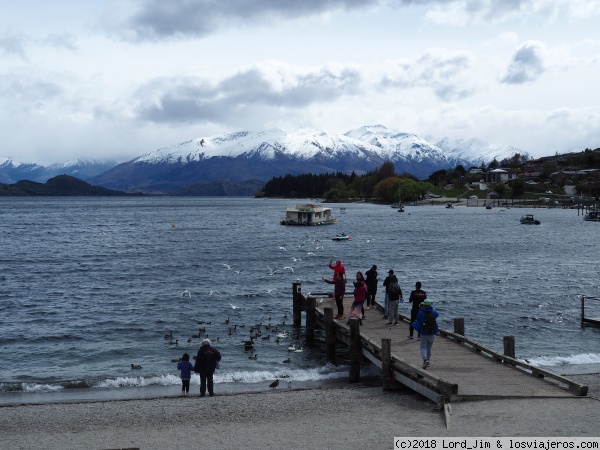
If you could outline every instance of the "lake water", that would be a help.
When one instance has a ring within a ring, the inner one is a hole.
[[[276,376],[297,383],[319,383],[348,377],[343,351],[339,367],[327,364],[320,334],[314,348],[306,348],[302,332],[292,328],[292,281],[301,280],[303,292],[330,290],[320,277],[330,277],[329,259],[342,259],[350,275],[377,264],[381,283],[390,268],[396,271],[405,293],[419,280],[440,313],[442,328],[452,329],[453,317],[465,317],[466,334],[494,350],[502,351],[502,336],[515,335],[517,356],[559,372],[600,364],[600,329],[592,327],[580,328],[580,295],[599,295],[600,261],[598,255],[600,224],[582,221],[576,210],[546,209],[491,209],[479,207],[409,207],[402,214],[387,206],[359,203],[331,204],[340,222],[327,227],[281,227],[284,207],[301,201],[241,198],[0,198],[0,327],[0,403],[73,397],[116,398],[145,395],[157,388],[178,394],[180,382],[175,362],[185,351],[195,356],[201,340],[207,334],[224,357],[215,379],[221,390],[263,390]],[[250,327],[260,322],[278,330],[264,331],[252,352],[245,351],[241,342],[250,336]],[[520,215],[533,211],[541,226],[520,225]],[[332,235],[346,231],[353,239],[343,242],[331,241]],[[301,353],[288,353],[288,345],[305,348]],[[176,346],[164,337],[172,331]],[[276,335],[287,332],[290,336],[276,341]],[[142,370],[131,370],[131,364],[141,364]],[[408,314],[408,305],[401,305],[401,312]],[[257,360],[247,358],[256,352]]]

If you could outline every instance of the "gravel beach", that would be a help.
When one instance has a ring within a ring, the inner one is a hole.
[[[0,440],[2,449],[117,449],[130,448],[149,449],[184,448],[228,449],[245,448],[278,449],[284,448],[375,449],[393,448],[393,437],[480,436],[600,436],[600,375],[592,374],[571,376],[574,380],[589,385],[588,397],[568,399],[508,399],[453,403],[448,428],[443,412],[437,411],[434,403],[408,390],[385,392],[379,387],[356,385],[318,389],[279,389],[261,392],[228,394],[202,398],[196,396],[90,402],[0,406]]]

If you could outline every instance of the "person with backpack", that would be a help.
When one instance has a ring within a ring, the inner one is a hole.
[[[420,350],[423,361],[423,369],[429,368],[434,339],[434,335],[439,332],[439,329],[437,323],[438,312],[433,308],[430,300],[424,300],[421,304],[421,308],[417,315],[416,320],[412,323],[412,327],[420,334]]]
[[[402,291],[400,286],[397,280],[393,280],[387,285],[388,296],[389,314],[388,325],[392,325],[392,319],[394,325],[398,325],[399,314],[398,310],[399,304],[402,298]]]
[[[384,279],[383,284],[385,291],[384,310],[384,314],[383,319],[388,319],[389,309],[389,297],[388,286],[392,281],[398,282],[398,278],[394,275],[394,271],[390,269],[388,272],[388,276]]]
[[[415,289],[410,293],[409,301],[412,305],[411,310],[411,324],[409,328],[409,335],[406,337],[409,339],[414,339],[414,329],[412,324],[416,319],[422,302],[428,298],[426,292],[421,289],[422,285],[421,282],[416,282]],[[420,339],[420,333],[418,333],[418,339]]]

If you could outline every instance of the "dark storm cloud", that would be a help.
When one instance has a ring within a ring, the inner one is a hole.
[[[507,84],[521,84],[536,80],[544,71],[544,63],[542,55],[543,49],[543,45],[535,42],[529,42],[522,45],[513,55],[510,63],[507,68],[506,73],[500,81]]]
[[[357,94],[360,90],[361,76],[355,69],[347,68],[335,71],[325,68],[302,74],[282,74],[277,72],[275,77],[257,67],[234,75],[216,83],[212,83],[196,78],[180,78],[158,79],[148,83],[141,87],[136,94],[140,105],[137,111],[137,118],[154,122],[185,123],[201,121],[214,122],[228,122],[239,117],[250,115],[258,109],[298,109],[317,103],[328,102],[344,96]]]
[[[139,9],[128,19],[128,27],[139,40],[156,40],[164,38],[174,38],[188,36],[203,37],[222,29],[262,23],[269,23],[276,20],[284,20],[316,15],[333,10],[349,10],[382,4],[384,0],[216,0],[144,0],[139,3]]]

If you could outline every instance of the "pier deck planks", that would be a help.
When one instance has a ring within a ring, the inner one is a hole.
[[[454,400],[518,397],[577,397],[566,387],[557,382],[534,376],[530,373],[506,363],[500,362],[465,345],[457,343],[453,340],[437,335],[433,347],[431,365],[426,371],[445,380],[458,385],[458,394]],[[366,318],[360,328],[362,334],[380,346],[382,338],[390,338],[392,356],[420,368],[422,363],[416,331],[414,340],[408,340],[409,329],[410,303],[400,303],[400,313],[405,318],[397,325],[387,325],[387,319],[383,319],[383,311],[379,309],[365,310]],[[333,307],[334,315],[338,314],[334,299],[317,297],[316,314],[323,316],[325,307]],[[353,299],[347,296],[344,300],[344,314],[348,315]],[[444,320],[449,321],[453,318],[440,316],[437,324],[443,329]],[[347,323],[347,319],[335,321],[338,325]]]

